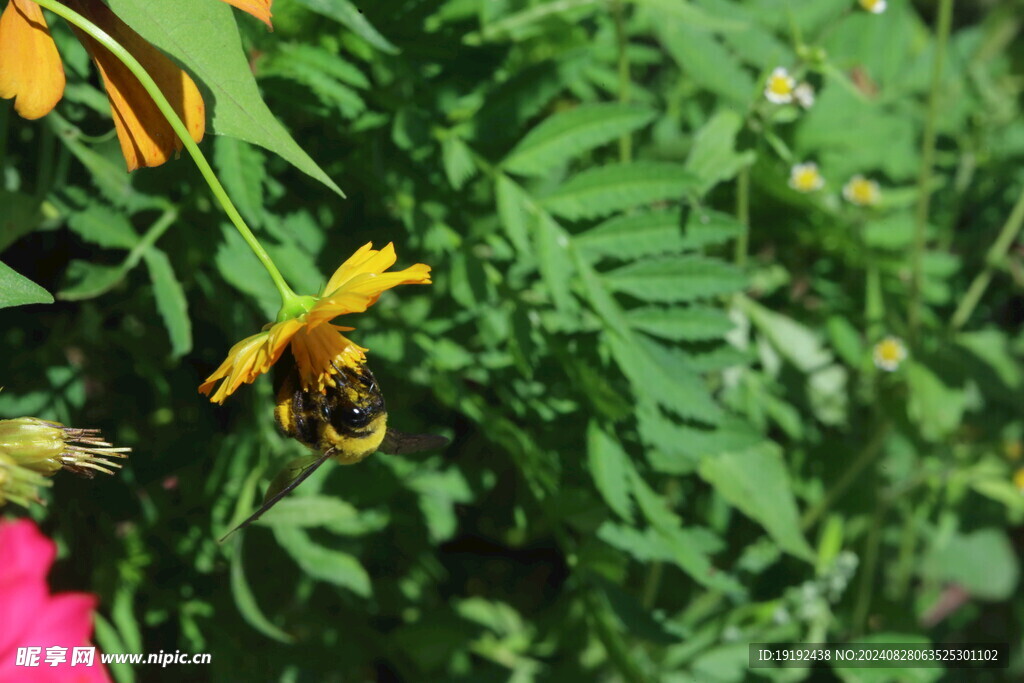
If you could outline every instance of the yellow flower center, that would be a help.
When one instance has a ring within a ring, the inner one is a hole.
[[[774,94],[783,96],[791,94],[793,89],[791,78],[786,74],[774,74],[769,78],[768,89]]]
[[[818,189],[822,183],[822,178],[817,168],[811,165],[804,165],[794,168],[792,176],[792,184],[794,188],[800,191],[807,192]]]
[[[885,0],[859,0],[860,5],[866,10],[873,13],[880,13],[884,11],[886,7],[886,3]]]
[[[879,343],[877,350],[878,357],[882,360],[891,363],[898,363],[904,359],[904,350],[902,344],[893,339],[886,339]]]

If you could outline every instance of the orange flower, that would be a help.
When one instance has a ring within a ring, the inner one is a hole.
[[[367,243],[337,269],[318,297],[310,297],[312,301],[306,310],[297,316],[266,325],[262,332],[240,341],[231,348],[225,361],[199,388],[200,393],[209,395],[218,381],[224,380],[210,398],[212,402],[221,403],[243,383],[251,383],[260,375],[267,372],[279,359],[286,348],[290,347],[298,368],[303,389],[323,392],[335,383],[333,376],[341,365],[352,366],[364,362],[366,349],[357,345],[342,334],[355,329],[329,324],[330,320],[345,314],[363,312],[377,301],[381,293],[398,285],[430,283],[430,267],[419,263],[400,271],[384,272],[396,262],[395,250],[391,243],[379,251],[372,249],[372,243]]]
[[[65,83],[64,70],[40,7],[30,0],[9,0],[0,20],[0,98],[15,98],[15,110],[25,118],[36,119],[50,112],[61,98]],[[96,64],[104,81],[121,147],[129,170],[160,165],[183,146],[174,131],[133,74],[111,53],[81,31],[74,29]],[[104,30],[133,55],[153,78],[183,121],[196,142],[202,139],[205,129],[205,105],[195,84],[187,74],[130,28],[99,0],[67,0],[66,4]]]
[[[252,15],[266,24],[268,28],[272,30],[271,17],[271,13],[270,8],[273,0],[222,0],[225,2]]]

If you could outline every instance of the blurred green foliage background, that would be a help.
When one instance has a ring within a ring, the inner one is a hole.
[[[212,652],[209,668],[111,668],[116,681],[527,681],[962,680],[941,670],[747,670],[748,642],[1010,642],[1012,668],[975,679],[1010,680],[1024,672],[1024,603],[1018,590],[1024,532],[1024,459],[1024,260],[1017,242],[1024,188],[1020,1],[956,3],[948,42],[936,37],[940,3],[895,0],[879,15],[851,0],[382,0],[357,7],[345,0],[275,0],[273,30],[212,0],[109,0],[125,20],[196,75],[216,132],[202,143],[227,189],[297,292],[312,294],[360,244],[395,242],[400,267],[422,261],[434,267],[434,285],[391,292],[351,323],[383,388],[394,427],[454,437],[444,453],[373,457],[353,468],[325,467],[256,525],[222,545],[216,540],[253,510],[274,473],[303,449],[274,431],[270,378],[243,388],[218,408],[195,391],[234,343],[274,318],[279,302],[267,276],[225,219],[189,158],[126,176],[104,98],[84,51],[60,21],[52,22],[70,82],[63,104],[42,121],[25,122],[0,103],[0,260],[55,295],[57,303],[0,310],[3,365],[0,417],[33,415],[102,431],[135,453],[117,477],[85,481],[63,474],[32,514],[62,547],[54,586],[98,593],[97,643],[106,652]],[[241,64],[249,66],[268,108],[347,198],[310,176],[319,173],[279,136],[269,149],[247,143],[246,115],[259,116],[214,82]],[[814,87],[813,106],[768,103],[763,84],[777,66]],[[191,34],[223,36],[197,55],[153,29],[143,4]],[[856,173],[879,181],[879,204],[862,208],[842,199],[841,188]],[[888,334],[902,339],[909,356],[890,374],[872,363],[872,348]],[[806,194],[787,185],[793,164],[816,161],[826,185]]]

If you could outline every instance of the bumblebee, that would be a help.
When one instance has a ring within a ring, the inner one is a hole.
[[[448,443],[447,437],[424,434],[408,434],[388,427],[384,398],[373,374],[365,361],[355,367],[335,365],[334,386],[328,386],[324,393],[303,389],[297,368],[294,363],[277,386],[274,414],[276,423],[282,433],[297,440],[320,454],[298,459],[289,464],[272,483],[262,506],[252,515],[222,539],[252,523],[293,490],[328,460],[332,459],[343,465],[355,464],[377,451],[392,454],[403,454],[440,448]]]

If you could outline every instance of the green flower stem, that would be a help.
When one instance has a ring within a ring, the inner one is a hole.
[[[1024,223],[1024,188],[1017,201],[994,243],[987,253],[985,267],[975,277],[951,318],[950,325],[953,330],[958,330],[967,322],[990,283],[995,271],[1002,263],[1008,251],[1016,240]]]
[[[251,231],[234,205],[205,157],[192,138],[186,127],[152,78],[135,58],[106,32],[83,16],[55,0],[37,0],[37,4],[49,10],[85,32],[107,49],[135,75],[173,129],[193,159],[203,177],[235,227],[266,269],[286,306],[298,298],[290,288],[268,254]]]
[[[749,237],[750,170],[748,165],[739,171],[737,178],[736,199],[736,218],[743,227],[742,232],[738,235],[735,247],[735,264],[741,268],[745,266],[747,256]]]
[[[951,28],[953,0],[940,0],[938,9],[935,52],[932,68],[930,90],[921,150],[921,165],[918,180],[918,198],[915,216],[914,241],[911,264],[912,273],[908,306],[908,322],[911,342],[916,341],[916,334],[920,319],[921,297],[923,282],[923,258],[931,195],[931,188],[937,132],[936,128],[941,90],[941,78]]]

